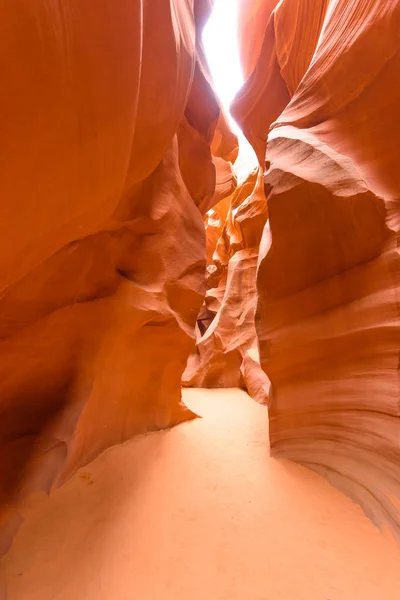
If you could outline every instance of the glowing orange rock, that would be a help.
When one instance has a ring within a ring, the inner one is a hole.
[[[256,303],[256,272],[260,239],[267,216],[263,184],[262,171],[255,169],[231,196],[224,199],[207,214],[206,225],[208,265],[208,290],[206,294],[205,305],[199,315],[198,324],[196,353],[190,356],[183,378],[183,385],[202,387],[245,387],[254,398],[261,402],[267,402],[269,382],[259,365],[254,318]]]
[[[181,403],[180,378],[194,343],[196,317],[204,298],[206,255],[204,227],[201,212],[221,191],[233,189],[236,181],[221,155],[234,153],[238,141],[230,134],[225,136],[218,103],[208,81],[198,38],[200,22],[208,13],[210,2],[189,3],[178,0],[71,2],[55,3],[5,0],[0,7],[3,58],[1,107],[3,160],[0,186],[2,195],[0,273],[1,298],[0,337],[1,380],[0,385],[0,508],[9,507],[1,516],[3,551],[20,519],[14,509],[22,497],[33,490],[49,490],[104,449],[141,432],[168,427],[194,415]],[[220,156],[214,160],[209,150],[218,129]],[[187,169],[192,158],[196,168]]]
[[[283,0],[274,10],[268,23],[253,23],[254,31],[266,30],[255,70],[235,102],[235,114],[263,164],[266,146],[265,185],[269,217],[261,243],[257,288],[259,297],[256,315],[261,364],[272,382],[270,405],[270,434],[272,455],[292,459],[316,470],[356,500],[377,524],[389,526],[399,535],[400,460],[398,395],[398,362],[400,335],[398,277],[400,265],[396,241],[399,224],[397,202],[400,192],[400,171],[397,165],[397,147],[400,130],[399,42],[400,6],[396,0],[302,1],[293,3]],[[251,35],[251,22],[246,24],[246,35]]]
[[[272,12],[280,0],[239,0],[239,28],[238,33],[242,68],[245,78],[249,77],[253,71],[257,63],[263,43],[266,25]]]
[[[265,146],[270,126],[279,116],[286,106],[309,66],[314,54],[319,38],[328,4],[328,0],[296,0],[292,2],[285,1],[277,3],[264,0],[255,16],[256,22],[253,27],[255,37],[262,29],[260,25],[264,24],[265,29],[262,44],[258,53],[254,52],[250,59],[257,59],[249,78],[232,105],[232,114],[241,125],[244,133],[253,146],[261,165],[264,165]],[[251,22],[246,26],[250,29],[245,38],[252,37]],[[307,36],[304,36],[304,26],[307,22]],[[278,5],[271,13],[274,4]],[[244,0],[243,8],[247,5]]]

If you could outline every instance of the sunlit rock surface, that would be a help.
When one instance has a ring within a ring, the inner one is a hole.
[[[190,356],[183,378],[183,385],[201,387],[232,387],[236,386],[246,388],[253,398],[263,403],[267,403],[269,382],[259,365],[256,333],[254,318],[257,298],[256,291],[256,272],[259,246],[263,228],[267,218],[267,209],[264,191],[263,172],[257,167],[237,188],[234,193],[221,201],[208,212],[205,220],[207,243],[207,288],[205,303],[198,317],[196,352]]]
[[[243,54],[248,80],[234,102],[233,112],[265,168],[265,187],[269,217],[261,242],[257,283],[258,299],[256,318],[261,363],[271,381],[270,416],[271,449],[274,456],[292,459],[321,473],[360,504],[376,523],[399,533],[400,461],[398,364],[400,333],[399,309],[398,200],[400,196],[400,171],[397,158],[400,129],[400,3],[396,0],[306,0],[251,3],[241,0],[243,12],[251,4],[254,10],[243,20],[242,37]],[[253,39],[252,47],[245,49],[248,38]]]
[[[0,252],[0,553],[5,550],[21,520],[17,506],[31,491],[52,490],[107,448],[137,434],[169,427],[195,416],[181,401],[180,381],[189,386],[246,388],[254,399],[270,405],[270,434],[272,455],[292,459],[319,472],[361,504],[374,521],[399,532],[397,505],[400,492],[398,247],[400,180],[398,145],[400,130],[400,3],[393,0],[240,0],[240,42],[246,81],[231,110],[257,154],[259,167],[238,183],[234,172],[239,146],[215,95],[200,38],[211,9],[212,0],[30,1],[3,0],[0,10],[2,85],[0,108],[2,130]]]
[[[1,188],[0,319],[0,462],[1,550],[5,549],[18,522],[17,503],[32,490],[50,490],[107,447],[125,440],[137,433],[168,427],[194,416],[181,402],[180,379],[195,340],[194,327],[205,293],[206,246],[202,216],[223,194],[232,192],[236,184],[229,162],[237,156],[237,141],[226,125],[211,85],[199,38],[211,5],[209,1],[151,0],[34,2],[5,0],[0,7],[2,86],[0,118],[2,134]]]

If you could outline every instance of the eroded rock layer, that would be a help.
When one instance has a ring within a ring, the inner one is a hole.
[[[390,527],[399,536],[400,461],[399,356],[400,329],[399,308],[398,199],[400,195],[400,171],[397,165],[397,149],[400,132],[400,3],[396,0],[305,0],[273,2],[261,0],[253,19],[246,19],[244,33],[259,40],[245,56],[249,78],[235,102],[233,111],[265,169],[265,188],[269,216],[261,242],[257,281],[258,299],[256,318],[261,363],[271,381],[270,416],[271,450],[274,456],[292,459],[319,472],[358,502],[377,524]]]
[[[237,141],[228,128],[212,88],[199,36],[212,4],[207,0],[145,0],[58,2],[5,0],[0,8],[2,87],[0,118],[2,123],[0,297],[0,501],[3,550],[18,523],[17,502],[32,490],[49,490],[107,447],[125,440],[137,433],[168,427],[194,416],[181,402],[180,379],[195,340],[194,327],[205,293],[206,246],[202,215],[222,196],[234,190],[235,182],[230,163],[237,157]]]
[[[190,356],[183,378],[183,385],[199,387],[242,387],[247,389],[252,397],[262,403],[267,403],[269,383],[259,364],[257,341],[254,318],[257,298],[256,289],[256,272],[260,240],[267,217],[267,212],[262,169],[256,168],[237,188],[233,194],[223,199],[207,213],[205,220],[207,244],[207,290],[204,305],[198,318],[196,351]]]

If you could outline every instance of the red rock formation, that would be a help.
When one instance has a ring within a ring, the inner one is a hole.
[[[272,12],[279,0],[240,0],[238,5],[239,9],[238,21],[239,25],[238,32],[242,70],[246,79],[251,75],[257,63],[263,43],[267,23]]]
[[[181,403],[180,378],[194,343],[194,325],[204,296],[205,240],[202,213],[233,185],[227,158],[236,156],[238,140],[227,131],[207,73],[197,33],[210,8],[209,1],[154,0],[55,2],[5,0],[0,7],[3,93],[0,100],[2,127],[2,171],[0,182],[2,196],[0,274],[1,296],[0,469],[1,507],[10,506],[0,521],[7,524],[5,544],[14,525],[9,514],[24,495],[35,489],[50,489],[107,447],[142,432],[171,426],[194,415]]]
[[[232,108],[262,165],[237,188],[232,169],[239,148],[215,97],[199,37],[212,5],[211,0],[102,0],[95,2],[4,0],[0,8],[3,86],[0,102],[2,129],[0,296],[0,501],[4,548],[18,523],[18,500],[33,490],[50,490],[105,448],[141,432],[167,427],[194,416],[181,402],[180,379],[194,342],[198,310],[198,345],[186,368],[184,383],[208,386],[243,385],[258,401],[266,402],[268,381],[259,368],[254,322],[255,310],[261,364],[273,383],[270,413],[272,454],[293,459],[323,474],[359,502],[376,521],[400,528],[396,506],[399,494],[398,383],[399,337],[398,250],[400,171],[397,167],[399,117],[400,3],[396,0],[241,0],[241,42],[246,83]]]
[[[272,382],[270,417],[271,450],[274,456],[292,459],[319,472],[361,504],[375,522],[400,532],[398,505],[400,495],[399,390],[398,374],[400,329],[399,309],[398,200],[400,196],[400,171],[397,165],[397,148],[400,131],[400,84],[400,3],[396,0],[298,0],[294,2],[281,1],[268,19],[267,1],[258,21],[245,22],[245,37],[265,31],[255,68],[235,102],[234,112],[263,164],[267,139],[265,184],[269,217],[261,243],[257,285],[259,298],[256,319],[262,365]]]
[[[266,403],[268,396],[268,381],[259,366],[257,344],[254,317],[256,305],[256,271],[260,239],[267,215],[262,173],[261,169],[255,169],[231,196],[225,198],[208,213],[206,218],[208,289],[206,293],[205,305],[199,315],[196,352],[190,357],[183,378],[183,385],[201,387],[245,387],[256,400]]]

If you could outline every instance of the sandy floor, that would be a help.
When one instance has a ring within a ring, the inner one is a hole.
[[[108,451],[49,498],[38,496],[27,503],[24,510],[26,521],[20,530],[5,565],[8,587],[8,600],[376,600],[400,600],[400,555],[392,540],[386,539],[370,524],[359,508],[316,475],[298,466],[270,459],[267,450],[267,410],[250,400],[246,394],[237,390],[184,390],[186,403],[205,417],[170,430],[141,437]]]

